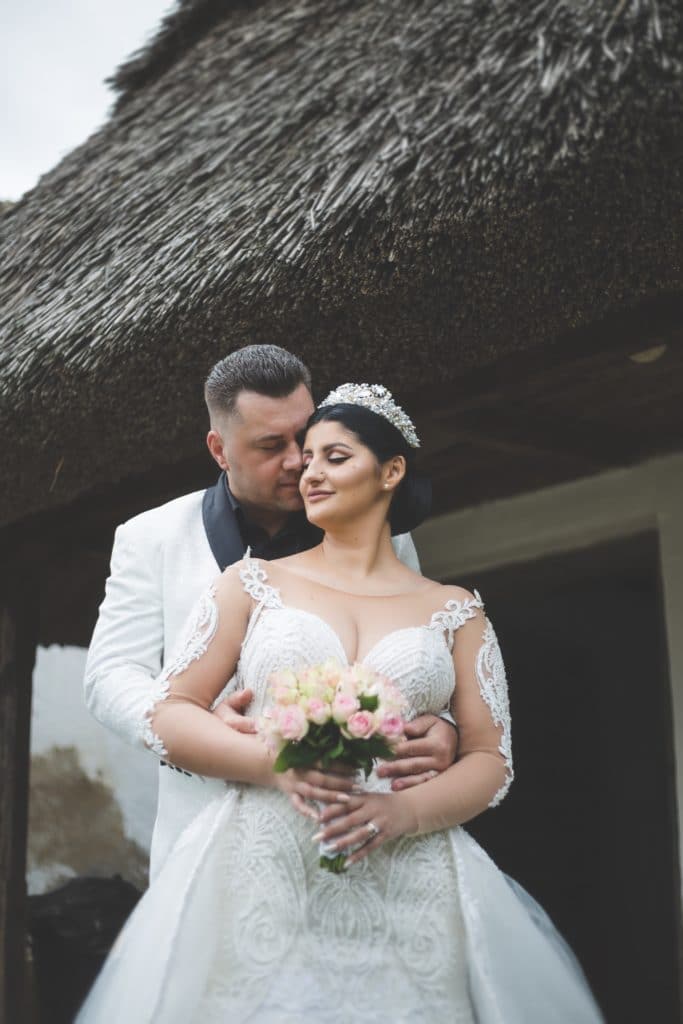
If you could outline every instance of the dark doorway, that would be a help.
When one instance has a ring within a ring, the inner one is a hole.
[[[660,587],[657,534],[649,533],[571,553],[483,573],[457,582],[480,588],[501,643],[510,685],[516,780],[506,802],[468,827],[503,869],[519,880],[545,906],[580,958],[610,1024],[676,1024],[681,1020],[680,949],[680,891],[670,690]]]

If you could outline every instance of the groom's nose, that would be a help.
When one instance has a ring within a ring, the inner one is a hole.
[[[294,440],[287,448],[285,452],[282,464],[282,468],[286,471],[291,472],[301,472],[302,466],[302,455],[301,448]]]

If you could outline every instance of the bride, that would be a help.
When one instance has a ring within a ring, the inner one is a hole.
[[[603,1020],[576,961],[539,906],[499,870],[461,826],[504,797],[513,778],[506,679],[496,637],[478,594],[427,580],[405,567],[393,553],[390,534],[415,527],[427,511],[424,486],[412,469],[417,439],[412,422],[383,387],[347,384],[331,393],[309,420],[303,444],[302,494],[308,518],[325,532],[319,547],[265,565],[248,556],[225,571],[196,607],[183,646],[162,672],[148,731],[150,747],[182,769],[227,781],[225,790],[190,823],[127,923],[78,1017],[78,1024],[181,1024],[237,1021],[276,1024],[390,1021],[471,1024],[589,1024]],[[272,672],[328,660],[359,662],[391,678],[407,700],[409,717],[450,707],[460,732],[459,758],[451,768],[420,786],[394,793],[374,772],[362,788],[345,772],[273,772],[273,755],[257,737],[227,730],[209,711],[234,673],[236,686],[253,689],[252,715],[263,712]],[[320,839],[349,853],[346,872],[336,876],[318,868]]]

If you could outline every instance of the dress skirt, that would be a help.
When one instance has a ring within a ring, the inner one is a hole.
[[[502,873],[463,827],[386,843],[345,874],[336,876],[319,868],[317,845],[311,841],[312,822],[295,813],[282,793],[246,786],[232,786],[206,806],[184,830],[154,881],[123,928],[75,1024],[321,1024],[384,1024],[596,1024],[603,1019],[573,954],[538,904],[522,888]]]

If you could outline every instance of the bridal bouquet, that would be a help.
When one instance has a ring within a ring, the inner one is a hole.
[[[363,771],[367,779],[376,759],[392,759],[394,746],[403,738],[404,724],[403,716],[404,700],[397,688],[385,677],[360,664],[344,667],[333,660],[295,670],[287,669],[274,673],[269,680],[272,703],[259,722],[260,732],[276,755],[274,767],[277,772],[318,767],[330,770],[337,761]],[[321,844],[320,866],[337,873],[344,869],[345,854],[335,854]]]

